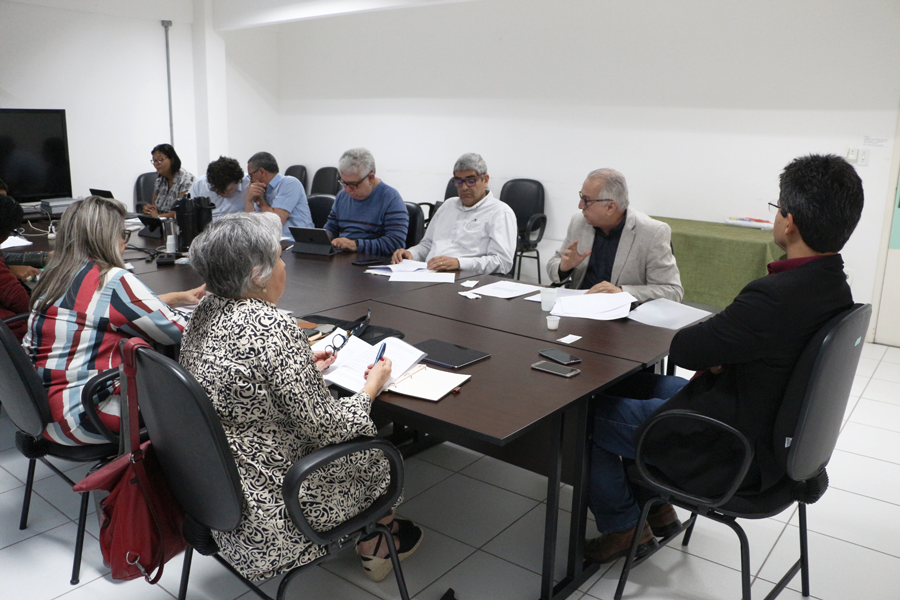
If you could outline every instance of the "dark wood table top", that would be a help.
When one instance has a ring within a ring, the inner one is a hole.
[[[508,300],[485,296],[473,301],[458,294],[465,288],[454,286],[434,286],[378,298],[383,302],[433,315],[441,316],[459,321],[555,343],[559,339],[570,334],[582,336],[580,340],[562,347],[599,353],[639,362],[649,366],[667,355],[671,340],[676,331],[642,324],[628,319],[605,321],[562,317],[557,331],[549,331],[546,326],[546,316],[550,314],[541,310],[540,302],[524,301],[528,294]],[[478,276],[479,286],[498,281],[510,281],[496,276]]]
[[[372,311],[371,324],[397,329],[404,333],[406,342],[413,344],[434,338],[488,352],[491,357],[458,370],[458,372],[472,375],[457,394],[449,394],[437,403],[386,392],[377,397],[384,409],[395,414],[398,420],[426,431],[468,436],[498,445],[504,445],[535,427],[544,419],[566,408],[575,402],[639,370],[639,363],[596,353],[585,353],[581,364],[575,365],[583,372],[569,379],[531,369],[531,364],[542,359],[537,350],[553,345],[546,342],[373,301],[328,310],[321,313],[332,317],[350,320],[357,318],[370,307]],[[555,344],[557,348],[565,350],[566,346]]]

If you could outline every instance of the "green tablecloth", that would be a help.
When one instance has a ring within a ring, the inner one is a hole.
[[[773,232],[719,223],[662,217],[652,217],[670,225],[672,232],[672,244],[685,293],[683,301],[704,304],[720,308],[725,308],[748,282],[767,274],[766,264],[781,259],[785,253],[773,242]]]

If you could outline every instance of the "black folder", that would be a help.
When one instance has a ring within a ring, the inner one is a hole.
[[[413,345],[427,354],[423,361],[424,362],[447,368],[457,369],[489,357],[489,353],[456,345],[436,339],[432,339]]]

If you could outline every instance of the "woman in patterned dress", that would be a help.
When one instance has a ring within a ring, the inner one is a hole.
[[[131,232],[124,228],[125,207],[116,200],[92,196],[71,204],[62,217],[57,234],[55,251],[32,294],[28,327],[23,343],[47,389],[53,423],[48,424],[43,436],[60,444],[73,445],[107,443],[106,439],[89,422],[82,409],[81,392],[84,385],[96,374],[117,367],[121,361],[119,341],[135,336],[164,345],[178,344],[185,324],[169,307],[196,304],[204,292],[202,287],[190,291],[156,295],[125,268],[122,256]],[[119,430],[119,403],[118,388],[104,392],[97,400],[97,410],[103,423],[114,432]]]
[[[190,190],[194,181],[194,175],[183,169],[181,161],[171,144],[160,144],[153,148],[151,155],[151,162],[158,173],[151,202],[143,207],[143,213],[155,217],[175,218],[174,206],[177,200],[185,196]]]
[[[285,474],[294,462],[321,447],[377,433],[369,414],[371,403],[390,375],[391,361],[384,359],[367,370],[365,388],[351,397],[332,398],[319,371],[330,365],[336,357],[311,350],[307,338],[295,321],[275,308],[285,286],[285,266],[280,257],[281,221],[270,213],[236,213],[222,216],[192,242],[189,261],[206,282],[208,294],[193,313],[183,338],[180,361],[207,392],[226,434],[241,477],[244,499],[240,524],[231,532],[212,532],[221,553],[240,573],[254,580],[268,578],[318,558],[327,551],[306,539],[289,518],[281,494]],[[369,451],[344,458],[314,475],[304,484],[301,502],[313,528],[323,530],[331,528],[369,506],[389,486],[389,464],[380,452]],[[392,570],[386,544],[377,533],[356,545],[369,578],[379,582]],[[391,515],[382,522],[392,523],[400,558],[411,555],[421,542],[422,532],[416,525]]]

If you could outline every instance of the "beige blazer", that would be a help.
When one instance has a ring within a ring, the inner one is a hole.
[[[666,298],[680,303],[684,295],[679,273],[671,246],[671,230],[668,224],[655,220],[629,206],[626,214],[625,225],[621,235],[611,275],[611,283],[630,293],[641,302],[658,298]],[[560,283],[559,266],[563,254],[570,244],[577,241],[579,254],[592,248],[595,235],[594,228],[585,221],[581,213],[572,216],[565,240],[547,264],[547,272],[553,282]],[[574,269],[571,275],[571,287],[578,288],[584,279],[591,256]]]

